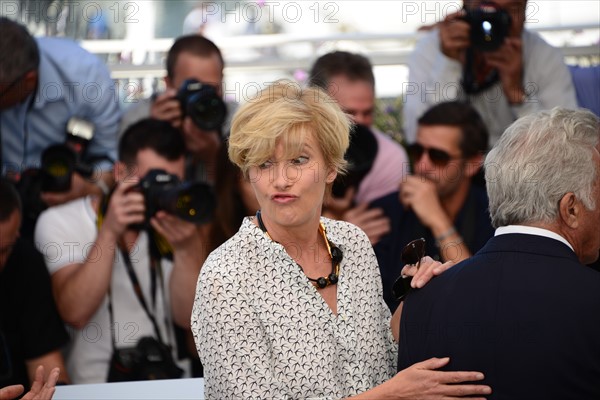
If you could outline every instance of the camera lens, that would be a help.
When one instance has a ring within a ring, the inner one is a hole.
[[[476,49],[480,51],[495,51],[502,45],[509,32],[511,24],[511,18],[507,11],[494,7],[488,5],[468,12],[465,18],[469,23],[471,28],[470,35],[471,45]]]
[[[224,123],[226,114],[226,109],[223,102],[216,94],[206,93],[198,93],[191,96],[188,101],[188,113],[196,125],[201,128],[207,130],[213,130],[219,128]]]
[[[177,96],[181,104],[182,109],[185,114],[190,116],[195,125],[204,130],[213,130],[220,129],[225,121],[227,113],[227,109],[225,104],[218,94],[216,89],[212,86],[193,79],[189,79],[184,81],[179,90]]]
[[[73,151],[65,145],[61,144],[51,146],[44,151],[42,155],[41,167],[42,173],[42,191],[53,192],[61,192],[68,191],[71,186],[71,177],[75,167],[76,161],[76,157]]]
[[[182,183],[179,187],[163,197],[162,205],[165,210],[175,215],[184,220],[197,223],[207,222],[210,218],[214,208],[214,197],[209,186],[202,183]]]

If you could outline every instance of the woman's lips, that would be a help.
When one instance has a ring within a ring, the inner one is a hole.
[[[271,196],[271,200],[277,203],[284,204],[286,204],[292,202],[297,199],[297,196],[292,195],[288,194],[276,194]]]

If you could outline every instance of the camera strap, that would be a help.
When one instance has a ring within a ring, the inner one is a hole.
[[[134,270],[130,257],[126,249],[119,247],[119,251],[124,262],[126,270],[131,282],[136,296],[139,302],[152,324],[158,341],[163,345],[167,345],[164,341],[156,320],[155,315],[151,312],[145,299],[137,275]],[[152,303],[156,311],[156,287],[157,275],[160,282],[163,295],[163,303],[165,318],[165,327],[170,338],[169,332],[170,322],[168,317],[169,311],[167,307],[163,273],[160,258],[156,257],[150,249],[150,268]],[[115,335],[113,330],[114,324],[114,318],[111,291],[111,288],[108,289],[108,308],[111,327],[112,345],[114,350],[116,347]]]
[[[466,50],[466,55],[465,64],[463,68],[463,74],[461,84],[464,91],[469,97],[475,95],[484,91],[496,84],[499,80],[499,74],[496,68],[482,74],[483,57],[471,47]]]

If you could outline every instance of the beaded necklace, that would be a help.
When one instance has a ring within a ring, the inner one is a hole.
[[[326,235],[326,230],[322,222],[319,225],[319,231],[323,236],[332,264],[332,272],[326,277],[321,277],[314,279],[306,276],[316,289],[321,289],[331,285],[335,285],[338,281],[339,276],[340,264],[343,258],[343,254],[340,248],[331,242],[329,240]],[[256,215],[260,229],[262,230],[269,239],[274,241],[269,234],[263,222],[260,209],[256,214]],[[300,264],[297,265],[304,271],[300,265]]]

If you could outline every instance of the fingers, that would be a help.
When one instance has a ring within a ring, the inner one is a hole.
[[[445,396],[450,396],[450,398],[463,398],[468,395],[471,400],[473,395],[488,395],[492,393],[491,387],[486,385],[476,385],[473,384],[469,385],[447,385],[443,386],[443,392]],[[480,397],[478,398],[484,400],[484,397]]]
[[[182,116],[182,112],[180,104],[176,97],[176,92],[174,89],[170,89],[156,97],[153,103],[152,102],[150,113],[153,118],[171,122],[173,124],[179,124]]]
[[[435,276],[442,274],[443,272],[457,264],[453,261],[448,261],[446,262],[438,265],[433,268],[432,271]]]
[[[351,223],[362,229],[367,235],[371,243],[374,244],[378,242],[381,237],[389,232],[391,228],[389,219],[384,213],[382,209],[378,208],[368,209],[368,203],[363,203],[351,209],[343,215],[343,220]]]
[[[33,393],[36,394],[40,392],[43,386],[44,382],[44,369],[43,365],[39,365],[36,369],[33,383],[32,383],[30,391],[23,397],[24,399],[28,396]]]
[[[14,399],[21,395],[24,391],[24,387],[21,385],[13,385],[2,388],[0,388],[0,399],[4,400],[5,399]]]
[[[465,15],[461,10],[460,12],[449,14],[442,23],[439,24],[440,28],[440,44],[441,50],[447,57],[462,61],[462,54],[470,44],[470,27],[468,23],[461,18]]]
[[[60,369],[57,367],[52,369],[47,379],[44,384],[44,368],[41,364],[36,370],[34,383],[32,385],[31,390],[21,399],[26,400],[50,400],[54,394],[56,385],[60,374]]]
[[[438,369],[446,365],[447,365],[451,358],[447,357],[443,357],[445,358],[431,358],[421,362],[414,364],[413,366],[418,369],[424,369],[431,370]]]
[[[197,225],[187,221],[182,220],[173,215],[167,213],[163,211],[159,211],[150,221],[150,222],[154,229],[168,241],[172,245],[175,251],[187,243],[190,245],[197,242],[189,239],[200,238],[200,234]]]
[[[57,367],[52,369],[49,376],[47,381],[45,387],[55,387],[60,375],[60,368]]]
[[[145,218],[145,203],[144,196],[139,191],[130,190],[138,184],[138,179],[135,177],[125,180],[118,184],[111,197],[106,217],[102,227],[111,230],[115,235],[120,235],[128,225],[142,223]]]

